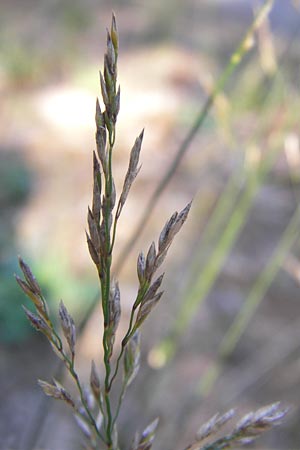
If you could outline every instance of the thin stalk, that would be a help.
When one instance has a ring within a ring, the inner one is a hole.
[[[115,370],[111,378],[109,385],[109,390],[110,390],[115,379],[118,373],[119,365],[121,360],[124,353],[125,347],[127,343],[132,331],[132,327],[135,313],[135,308],[132,308],[129,324],[127,333],[126,334],[122,341],[122,346],[116,364]]]
[[[217,276],[245,221],[258,189],[273,163],[280,149],[280,148],[270,154],[257,175],[254,173],[248,177],[248,182],[246,188],[239,201],[228,222],[201,275],[188,292],[184,302],[180,308],[172,325],[169,334],[157,347],[153,352],[157,352],[164,361],[169,361],[175,354],[179,339],[183,333],[202,302],[209,292]]]
[[[105,375],[104,398],[107,416],[106,433],[108,448],[112,448],[112,417],[110,397],[110,383],[109,383],[111,371],[110,360],[110,355],[111,351],[108,339],[109,315],[109,301],[111,277],[111,245],[109,223],[109,217],[111,213],[111,207],[109,199],[106,209],[104,218],[105,222],[106,248],[107,254],[105,258],[105,276],[102,281],[103,293],[102,301],[104,306],[104,326],[103,339],[104,357]],[[108,176],[106,180],[106,198],[110,199],[112,191],[112,150],[115,138],[115,133],[111,132],[109,135],[109,139],[108,168]]]
[[[108,444],[108,448],[111,448],[112,442],[112,416],[110,398],[109,380],[110,376],[111,370],[110,362],[108,354],[109,349],[108,349],[106,344],[104,344],[104,355],[105,375],[105,379],[104,398],[106,409],[107,417],[106,432]],[[104,342],[105,342],[107,334],[106,330],[104,333]]]
[[[223,338],[219,351],[220,358],[225,358],[230,354],[231,354],[254,314],[257,308],[267,291],[279,270],[289,250],[299,237],[300,215],[300,208],[298,207],[289,222],[282,236],[265,269],[257,280],[233,323]]]
[[[175,173],[183,157],[189,148],[196,135],[203,125],[216,98],[223,89],[233,73],[242,61],[245,56],[252,47],[253,37],[254,34],[270,11],[275,0],[266,0],[258,12],[255,18],[238,46],[231,56],[229,61],[202,108],[181,144],[173,161],[170,165],[145,207],[144,212],[140,220],[123,250],[120,254],[115,266],[115,272],[119,273],[122,269],[128,255],[131,251],[139,238],[161,195],[164,191]]]
[[[74,369],[70,366],[70,373],[75,381],[76,384],[80,394],[81,401],[88,415],[90,422],[95,430],[98,437],[105,443],[106,443],[106,441],[104,437],[101,432],[100,432],[93,416],[88,406],[83,393],[79,378],[77,374]]]
[[[114,247],[116,236],[117,225],[118,221],[118,217],[116,216],[115,216],[113,226],[112,238],[111,242],[110,253],[112,253]]]
[[[75,382],[80,396],[81,402],[89,418],[90,423],[95,431],[97,436],[106,444],[106,440],[100,431],[86,401],[79,378],[75,370],[74,365],[74,359],[72,355],[72,360],[67,356],[62,347],[58,346],[53,340],[52,342],[55,346],[57,350],[61,355],[62,358],[65,363],[68,370]],[[60,337],[59,339],[60,343],[61,343]]]
[[[111,389],[112,384],[116,377],[118,373],[119,367],[120,362],[124,353],[125,348],[128,342],[133,335],[136,330],[134,326],[133,325],[134,318],[136,310],[138,307],[149,286],[149,282],[145,282],[143,288],[140,288],[137,297],[133,306],[131,312],[128,328],[126,333],[122,341],[122,344],[119,356],[118,356],[114,373],[113,374],[109,384],[109,389]]]
[[[258,278],[252,288],[243,306],[222,340],[218,352],[218,359],[207,371],[203,376],[198,387],[198,392],[202,395],[208,395],[213,385],[220,375],[222,368],[222,360],[230,355],[235,350],[236,346],[247,327],[256,310],[279,270],[289,250],[299,237],[300,213],[300,207],[298,207],[289,222],[276,248],[271,256],[265,269]]]
[[[125,379],[124,382],[123,381],[121,392],[120,392],[117,406],[115,415],[113,419],[112,426],[113,428],[115,424],[119,415],[120,409],[125,395],[127,384]]]
[[[194,315],[209,292],[218,275],[226,257],[234,244],[241,229],[246,220],[255,196],[270,170],[282,146],[281,139],[282,115],[279,116],[276,114],[267,130],[267,136],[264,141],[263,147],[270,147],[268,154],[262,162],[260,167],[249,172],[246,186],[233,211],[227,219],[227,223],[221,228],[219,224],[220,214],[214,213],[212,217],[213,223],[213,229],[217,230],[219,225],[219,234],[220,236],[214,249],[200,276],[194,275],[189,283],[185,301],[180,308],[173,323],[168,334],[152,351],[159,362],[162,365],[174,357],[179,340]],[[220,205],[222,210],[229,211],[232,203],[222,196],[233,193],[231,182],[229,182],[224,194],[222,195]],[[211,234],[209,221],[204,235],[204,239],[206,243]],[[294,119],[288,119],[284,126],[294,127]],[[250,146],[256,142],[252,138],[248,145]],[[237,199],[237,193],[231,197]],[[203,254],[203,250],[201,246],[201,254]],[[218,210],[219,202],[216,208]],[[261,132],[265,132],[262,128]]]
[[[56,332],[54,328],[52,322],[51,325],[52,332],[57,340],[58,344],[59,345],[54,344],[57,349],[60,353],[63,351],[63,347],[62,342],[60,336]],[[52,341],[51,341],[52,343],[54,342]]]

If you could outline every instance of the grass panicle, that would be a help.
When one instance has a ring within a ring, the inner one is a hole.
[[[117,82],[119,46],[119,40],[115,16],[113,15],[110,29],[107,33],[107,43],[103,70],[100,75],[101,100],[97,99],[95,116],[96,128],[96,149],[93,153],[93,188],[92,201],[87,213],[87,229],[86,236],[89,253],[94,264],[99,278],[103,319],[103,361],[101,365],[92,360],[88,387],[83,383],[75,366],[76,352],[76,326],[64,303],[60,301],[59,312],[61,331],[57,330],[50,316],[46,301],[39,285],[27,264],[20,257],[19,262],[24,279],[16,276],[18,284],[31,301],[35,312],[24,307],[25,314],[35,329],[43,334],[49,342],[53,350],[62,361],[77,390],[77,398],[69,393],[55,378],[51,383],[39,380],[39,385],[47,396],[61,400],[70,407],[78,425],[86,438],[88,448],[118,450],[118,417],[126,391],[137,375],[140,365],[141,327],[161,298],[163,293],[161,289],[164,274],[157,273],[164,261],[175,236],[180,230],[188,217],[191,206],[191,201],[179,212],[175,212],[166,223],[158,238],[157,244],[153,241],[145,254],[141,251],[138,256],[136,265],[138,282],[137,294],[133,302],[127,330],[122,338],[119,352],[115,348],[115,338],[121,316],[121,295],[118,281],[112,272],[112,264],[117,233],[118,222],[132,185],[141,167],[139,161],[144,134],[144,130],[137,136],[130,153],[129,162],[122,189],[118,199],[115,187],[113,165],[113,158],[116,136],[116,126],[120,105],[120,87]],[[235,414],[233,409],[222,415],[217,414],[199,429],[194,443],[185,449],[217,450],[251,442],[263,432],[276,425],[283,419],[287,411],[277,403],[249,414],[239,421],[231,433],[207,444]],[[137,433],[134,438],[131,450],[151,450],[158,424],[158,419],[154,419],[141,434]],[[119,401],[115,406],[111,401],[113,388]],[[122,369],[121,387],[114,382]]]

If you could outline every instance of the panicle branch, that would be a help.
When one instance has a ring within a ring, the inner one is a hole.
[[[195,442],[184,450],[219,450],[233,448],[236,446],[243,446],[253,442],[265,432],[280,424],[288,412],[288,408],[283,408],[279,401],[261,408],[256,411],[247,414],[239,420],[231,432],[211,442],[206,441],[214,435],[230,421],[235,417],[235,410],[230,410],[222,415],[216,414],[198,430],[195,438]],[[207,442],[205,445],[203,441]]]

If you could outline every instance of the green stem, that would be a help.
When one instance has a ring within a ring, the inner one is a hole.
[[[107,421],[106,432],[108,448],[112,448],[112,416],[110,400],[109,389],[109,379],[111,370],[110,365],[110,361],[109,361],[107,349],[106,349],[104,357],[105,371],[106,372],[105,379],[105,388],[104,397],[107,415]],[[103,335],[106,336],[106,330]]]
[[[243,305],[232,324],[224,336],[219,349],[219,354],[221,358],[226,358],[232,353],[254,314],[256,310],[274,279],[285,259],[287,254],[299,237],[300,207],[298,207],[291,218],[285,230],[282,234],[281,238],[277,246],[274,250],[264,270],[263,270],[253,286]]]
[[[55,337],[57,341],[55,344],[52,340],[52,342],[60,353],[62,353],[63,349],[62,341],[61,341],[60,337],[56,332],[52,323],[51,321],[51,326],[53,334]]]
[[[132,308],[129,322],[128,329],[122,341],[122,347],[116,363],[116,365],[114,373],[110,381],[109,385],[109,389],[111,389],[113,381],[114,381],[117,375],[119,367],[120,362],[124,352],[126,346],[129,340],[133,335],[136,330],[136,328],[133,324],[135,313],[143,298],[149,287],[150,282],[145,282],[143,286],[141,287],[140,288],[138,292],[137,297]]]
[[[219,273],[228,254],[235,242],[246,220],[255,197],[262,183],[277,157],[280,147],[275,149],[271,149],[262,165],[257,171],[248,175],[247,183],[244,191],[241,196],[226,225],[201,274],[189,289],[185,297],[185,302],[181,304],[178,312],[176,315],[167,337],[162,340],[155,349],[163,359],[164,363],[171,360],[175,355],[178,345],[179,340],[185,330],[211,289]]]
[[[107,448],[112,449],[112,434],[113,422],[111,409],[110,392],[110,381],[111,367],[110,363],[111,351],[111,344],[109,341],[110,338],[108,334],[109,322],[109,301],[111,277],[111,263],[112,259],[111,254],[112,249],[111,244],[110,227],[109,223],[111,211],[111,206],[110,201],[113,183],[112,172],[112,151],[115,140],[115,132],[114,126],[109,134],[108,166],[108,175],[106,179],[105,192],[106,197],[108,200],[104,217],[105,225],[106,247],[106,254],[103,259],[104,265],[104,277],[100,278],[101,283],[102,297],[102,303],[104,318],[104,326],[103,341],[104,355],[105,377],[104,399],[106,410],[106,428]]]
[[[111,244],[110,249],[110,253],[112,253],[114,247],[116,236],[116,232],[118,220],[119,216],[116,214],[114,219],[113,228]],[[120,208],[117,208],[117,212],[118,210]]]
[[[115,379],[117,375],[119,367],[120,362],[122,357],[127,343],[130,336],[131,336],[132,331],[133,319],[134,321],[135,308],[133,308],[131,312],[130,320],[127,332],[122,342],[122,347],[116,363],[116,365],[114,373],[111,378],[109,385],[109,390],[110,390]]]
[[[126,379],[125,379],[122,386],[122,389],[119,396],[118,403],[115,415],[113,419],[112,426],[113,428],[115,424],[118,417],[123,400],[125,395],[127,384],[127,383]]]
[[[104,437],[101,432],[100,432],[93,416],[90,410],[84,397],[81,385],[77,374],[74,369],[70,365],[70,373],[75,381],[76,384],[79,392],[82,404],[83,405],[85,410],[88,415],[90,422],[96,433],[99,438],[105,443],[106,443],[106,441]]]
[[[83,393],[79,378],[74,368],[74,359],[72,356],[72,360],[67,356],[63,350],[61,340],[54,330],[54,333],[59,342],[59,345],[57,345],[57,342],[52,341],[58,351],[61,355],[63,359],[70,374],[74,380],[76,384],[80,396],[81,402],[88,416],[90,424],[96,433],[97,436],[105,443],[107,442],[102,434],[99,430],[95,420],[90,410]]]
[[[230,77],[241,62],[250,49],[250,44],[253,39],[254,34],[271,9],[275,0],[266,0],[259,10],[257,15],[238,46],[231,56],[229,62],[214,86],[212,91],[207,99],[185,138],[181,144],[173,161],[160,181],[144,209],[141,219],[133,231],[131,237],[121,252],[115,265],[115,272],[120,272],[128,255],[131,251],[143,231],[145,226],[155,207],[162,193],[166,188],[170,181],[198,131],[201,129],[216,98],[222,91]]]

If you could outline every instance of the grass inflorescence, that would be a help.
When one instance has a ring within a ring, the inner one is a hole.
[[[120,107],[120,87],[117,82],[117,68],[119,48],[119,38],[114,14],[110,29],[107,33],[107,46],[104,58],[104,68],[100,75],[100,82],[102,101],[96,100],[96,149],[93,153],[93,199],[87,215],[88,231],[86,235],[89,254],[96,268],[99,279],[103,320],[103,333],[102,337],[103,355],[102,369],[95,361],[91,361],[90,377],[88,389],[74,365],[77,357],[76,346],[76,327],[74,321],[63,302],[59,305],[59,315],[61,332],[57,330],[50,316],[46,300],[38,283],[27,264],[20,257],[19,262],[24,278],[16,276],[16,280],[35,308],[35,313],[24,307],[25,314],[33,327],[44,335],[57,355],[62,361],[77,390],[77,397],[71,394],[58,380],[54,379],[50,382],[39,380],[39,384],[46,395],[63,401],[70,407],[78,425],[86,437],[87,448],[120,450],[118,436],[118,418],[126,391],[137,375],[140,364],[140,334],[144,322],[161,299],[163,292],[161,288],[164,274],[159,272],[175,236],[180,230],[187,219],[191,206],[190,202],[180,211],[173,214],[162,229],[157,243],[152,242],[146,253],[140,252],[136,264],[138,283],[137,294],[133,301],[128,325],[119,349],[115,349],[115,338],[121,316],[121,294],[118,282],[111,270],[117,236],[118,222],[132,185],[140,169],[139,159],[144,135],[144,130],[137,136],[130,153],[129,162],[122,189],[118,199],[115,187],[113,165],[113,154],[115,145],[117,119]],[[185,449],[217,450],[250,443],[262,433],[280,422],[287,412],[278,402],[247,415],[237,423],[231,432],[218,438],[214,436],[234,415],[233,409],[223,415],[217,414],[199,429],[194,442]],[[152,446],[159,420],[155,418],[141,434],[137,433],[130,450],[149,450]],[[121,387],[115,382],[122,369]],[[118,400],[115,405],[112,401],[113,391]]]

